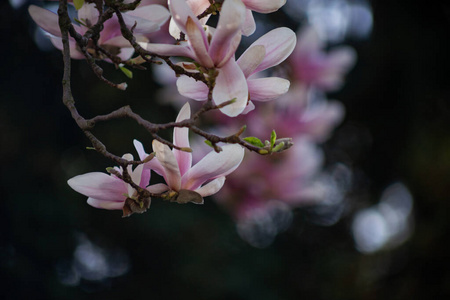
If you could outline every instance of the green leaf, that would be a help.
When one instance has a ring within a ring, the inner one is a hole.
[[[275,144],[277,136],[275,130],[272,130],[271,134],[270,143],[271,148],[273,148],[273,147]]]
[[[247,137],[243,139],[245,140],[245,141],[255,146],[260,147],[264,147],[264,145],[260,139],[255,137]]]
[[[86,147],[87,150],[97,150],[93,147]]]
[[[85,1],[83,0],[73,0],[73,3],[77,11],[78,10],[83,6],[83,5]]]
[[[213,148],[214,148],[211,142],[212,141],[207,140],[203,141],[206,142],[204,143]]]
[[[272,152],[278,152],[284,149],[285,143],[283,142],[281,142],[272,149]]]
[[[131,71],[123,66],[121,65],[119,65],[119,68],[127,77],[131,79],[133,78],[133,74],[132,71]]]

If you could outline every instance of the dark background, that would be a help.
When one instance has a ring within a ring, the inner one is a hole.
[[[342,91],[331,96],[345,103],[347,112],[345,121],[324,148],[332,155],[335,145],[345,149],[354,167],[365,174],[352,193],[365,195],[361,205],[376,204],[383,189],[393,182],[402,181],[411,191],[414,201],[414,233],[404,244],[392,250],[363,255],[356,250],[351,232],[352,209],[335,225],[327,227],[314,225],[303,210],[296,210],[292,226],[265,249],[253,248],[238,237],[233,220],[212,201],[206,201],[204,206],[180,205],[154,201],[149,212],[126,219],[119,218],[121,213],[95,209],[85,204],[85,197],[74,192],[66,184],[67,178],[89,171],[102,170],[111,164],[92,151],[84,150],[88,143],[61,102],[62,61],[60,52],[39,52],[32,38],[34,28],[25,7],[14,11],[5,0],[0,6],[1,53],[2,63],[0,78],[0,220],[0,299],[348,299],[448,299],[450,295],[450,258],[446,241],[449,234],[450,184],[450,55],[450,7],[434,1],[417,2],[401,1],[373,1],[374,27],[369,39],[347,41],[358,51],[358,62],[347,78],[347,83]],[[147,108],[156,87],[149,73],[137,72],[125,95],[97,82],[84,62],[75,61],[73,65],[74,77],[73,88],[79,109],[87,118],[128,104],[154,122],[172,120],[176,112],[168,106]],[[115,153],[131,152],[133,137],[147,144],[151,141],[136,125],[126,121],[115,121],[95,131]],[[127,271],[102,276],[93,274],[72,281],[70,276],[77,253],[90,247],[97,249],[117,270],[122,265],[128,266]],[[370,142],[354,137],[355,143],[341,145],[350,126],[370,133]],[[111,79],[119,82],[127,79],[110,66],[103,64]],[[275,18],[286,18],[281,12]]]

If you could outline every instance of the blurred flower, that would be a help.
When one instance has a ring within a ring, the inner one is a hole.
[[[324,42],[320,38],[315,30],[312,26],[307,26],[298,33],[298,43],[293,53],[290,58],[290,61],[294,77],[302,83],[308,85],[327,91],[333,91],[339,89],[343,83],[345,75],[354,64],[356,60],[356,54],[352,47],[342,46],[335,48],[326,55],[322,50],[324,47]]]
[[[124,21],[129,28],[137,24],[134,30],[136,41],[141,42],[148,42],[148,38],[143,35],[159,30],[161,25],[165,23],[169,16],[167,9],[160,5],[148,5],[144,6],[140,6],[133,11],[130,11],[123,14]],[[104,28],[101,32],[98,44],[112,54],[117,56],[124,60],[129,59],[134,51],[129,42],[122,36],[119,24],[116,15],[103,24]],[[31,5],[28,10],[32,18],[42,29],[48,33],[53,44],[57,48],[62,51],[63,47],[57,14],[34,5]],[[99,14],[94,3],[85,3],[78,11],[78,20],[81,25],[73,24],[76,31],[81,35],[85,34],[89,28],[97,23]],[[75,59],[85,59],[84,55],[78,47],[75,40],[69,36],[69,42],[71,57]],[[95,49],[87,49],[91,51],[91,55],[95,53]]]

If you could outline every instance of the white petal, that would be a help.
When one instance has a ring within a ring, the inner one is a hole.
[[[168,146],[154,139],[152,145],[156,155],[156,157],[161,164],[164,169],[164,173],[163,176],[166,182],[170,188],[176,191],[180,190],[181,180],[180,171],[178,165],[178,163],[173,153]]]
[[[98,172],[92,172],[81,175],[76,176],[68,180],[69,186],[76,191],[86,196],[100,200],[117,201],[121,201],[127,198],[123,195],[127,193],[126,184],[121,180],[113,176],[108,175],[104,173]]]
[[[270,13],[275,11],[282,7],[286,2],[286,0],[243,0],[244,3],[247,8],[260,13]]]
[[[258,72],[279,64],[282,62],[291,54],[295,47],[296,43],[296,35],[290,28],[282,27],[272,30],[261,37],[250,46],[249,48],[253,47],[251,46],[261,45],[265,47],[266,53],[265,57],[261,64],[257,67],[254,73]]]
[[[219,153],[212,151],[209,153],[185,174],[182,179],[182,189],[194,190],[198,188],[207,181],[220,177],[225,176],[234,171],[240,164],[244,156],[244,148],[236,144],[232,144],[230,145],[226,145],[222,147],[223,150]]]
[[[265,47],[262,45],[252,45],[252,46],[248,48],[245,52],[237,61],[237,63],[243,72],[247,79],[262,62],[263,61],[266,54]]]
[[[178,79],[176,83],[177,85],[178,92],[182,95],[189,98],[200,101],[207,100],[208,94],[208,87],[203,82],[199,81],[197,81],[193,78],[183,75],[178,78]]]
[[[61,37],[61,32],[59,27],[58,16],[54,13],[48,10],[34,5],[30,5],[28,9],[29,13],[31,17],[37,24],[39,26],[44,30],[49,33],[55,36]]]
[[[194,191],[198,193],[203,197],[204,197],[212,195],[216,193],[223,187],[225,180],[225,176],[217,178]]]
[[[119,202],[113,201],[107,201],[93,198],[89,197],[87,201],[88,204],[96,208],[112,210],[121,210],[123,207],[125,199],[124,200]]]
[[[158,184],[151,185],[146,188],[149,192],[157,194],[159,194],[169,190],[170,189],[167,185],[162,183],[158,183]]]
[[[181,176],[191,167],[192,163],[192,154],[188,152],[175,149],[173,149],[174,155],[178,163],[180,174]],[[174,145],[181,147],[190,147],[189,140],[189,128],[185,127],[182,128],[176,127],[174,129],[174,135],[173,137]],[[191,115],[189,103],[186,103],[179,112],[176,122],[179,122],[190,118],[190,113]]]
[[[219,74],[216,79],[216,84],[213,90],[213,100],[218,105],[230,100],[235,99],[235,102],[220,108],[221,112],[231,117],[234,117],[240,114],[246,107],[248,99],[248,90],[247,81],[242,71],[239,67],[234,59],[230,59],[219,71]]]
[[[257,101],[266,101],[270,100],[275,99],[286,93],[289,89],[290,83],[288,80],[282,78],[274,77],[269,77],[266,78],[251,79],[247,81],[249,89],[250,99]]]

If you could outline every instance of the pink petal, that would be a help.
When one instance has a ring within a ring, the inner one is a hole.
[[[192,51],[195,53],[197,62],[201,64],[201,65],[205,67],[210,68],[214,67],[214,64],[208,52],[209,45],[206,40],[205,33],[202,27],[197,23],[199,22],[194,22],[192,18],[188,17],[186,24],[186,33],[188,37],[188,40],[191,46]]]
[[[164,7],[161,5],[155,4],[150,5],[140,6],[133,11],[130,11],[125,14],[136,17],[150,21],[157,24],[160,26],[162,25],[169,19],[170,15],[169,11]]]
[[[127,198],[123,195],[127,193],[127,188],[125,183],[119,179],[113,176],[108,175],[104,173],[98,172],[92,172],[81,175],[76,176],[68,180],[69,186],[76,191],[86,196],[100,200],[117,201],[123,201]]]
[[[189,18],[193,20],[197,27],[201,29],[202,27],[198,20],[196,16],[193,12],[186,1],[187,0],[169,0],[168,3],[172,18],[178,27],[182,32],[187,33],[186,24]],[[205,35],[205,43],[207,43]]]
[[[203,82],[199,81],[197,81],[193,78],[182,75],[178,79],[176,83],[178,90],[179,93],[184,96],[192,99],[201,101],[206,100],[207,100],[208,96],[208,87]]]
[[[98,20],[99,14],[98,10],[96,8],[94,3],[85,3],[78,11],[78,19],[86,23],[86,25],[91,26],[95,25],[96,24]]]
[[[245,77],[247,78],[252,74],[253,74],[255,69],[261,64],[265,57],[266,53],[265,47],[262,45],[253,45],[247,49],[244,53],[237,61],[237,62],[239,66],[243,72]]]
[[[166,182],[170,188],[176,191],[180,190],[181,183],[181,179],[180,172],[177,161],[173,153],[168,146],[154,139],[152,145],[156,155],[156,157],[161,164],[164,169],[164,173],[163,176]]]
[[[241,37],[241,29],[246,17],[246,10],[241,0],[226,0],[223,5],[217,27],[210,43],[209,54],[217,67],[222,67],[234,54],[239,44]]]
[[[70,57],[73,59],[85,59],[85,58],[84,54],[80,51],[79,51],[75,41],[73,39],[69,38]],[[50,36],[50,39],[52,43],[57,49],[62,50],[63,48],[62,40],[60,37],[54,36]]]
[[[147,187],[147,190],[152,193],[159,194],[169,190],[170,189],[167,185],[162,183],[158,183],[158,184],[151,185]]]
[[[96,208],[102,209],[115,210],[120,210],[122,209],[124,204],[125,198],[121,201],[119,202],[96,199],[89,197],[87,201],[88,204]]]
[[[204,182],[211,180],[227,175],[234,171],[240,164],[244,156],[244,148],[236,144],[232,144],[230,145],[226,145],[222,147],[223,150],[219,153],[212,151],[209,153],[186,173],[184,175],[182,179],[182,189],[197,190]]]
[[[194,59],[196,58],[194,54],[190,49],[188,46],[180,45],[158,44],[148,43],[146,46],[146,50],[153,53],[160,55],[167,56],[181,56],[188,57]]]
[[[144,169],[149,169],[153,170],[158,174],[162,176],[164,176],[165,172],[164,169],[158,160],[159,159],[154,158],[148,162],[144,164]],[[141,142],[137,140],[134,140],[133,143],[141,161],[145,159],[148,155],[145,151]]]
[[[260,38],[252,44],[249,48],[258,45],[264,46],[266,51],[266,55],[262,63],[255,69],[254,73],[264,70],[273,66],[277,65],[283,61],[291,54],[295,47],[296,43],[296,36],[294,32],[290,29],[285,27],[281,27],[273,30],[267,33]]]
[[[245,5],[247,8],[260,13],[270,13],[275,11],[282,7],[286,2],[286,0],[242,0]]]
[[[192,163],[192,154],[188,152],[182,151],[175,149],[173,149],[174,156],[178,163],[180,174],[181,176],[191,167]],[[190,147],[189,140],[189,128],[185,127],[182,128],[176,127],[174,129],[174,133],[173,137],[174,145],[181,147]],[[190,118],[190,113],[191,115],[189,103],[186,103],[181,109],[175,122],[179,122]]]
[[[28,9],[29,13],[31,17],[37,24],[39,26],[44,30],[49,33],[55,36],[61,37],[61,32],[59,26],[58,20],[58,16],[54,13],[48,10],[34,5],[30,5]]]
[[[239,115],[246,107],[248,99],[248,88],[246,78],[234,59],[231,59],[219,70],[219,74],[216,79],[216,84],[213,90],[213,96],[214,102],[218,105],[230,100],[235,99],[235,102],[220,109],[225,114],[231,117]]]
[[[255,32],[256,28],[256,24],[251,10],[247,9],[246,10],[246,15],[245,20],[242,26],[242,34],[246,36],[249,36]]]
[[[266,101],[270,100],[275,99],[284,94],[289,90],[290,82],[286,79],[275,77],[270,77],[266,78],[251,79],[247,81],[250,95],[250,99],[256,101]]]
[[[216,193],[223,187],[225,180],[225,176],[223,176],[218,178],[217,178],[203,186],[194,191],[198,193],[203,197],[206,197],[212,195]]]

